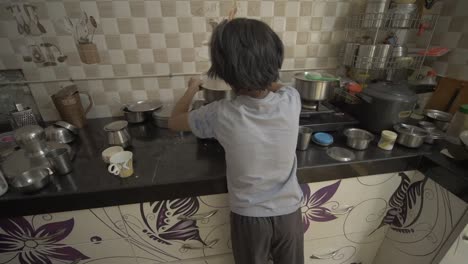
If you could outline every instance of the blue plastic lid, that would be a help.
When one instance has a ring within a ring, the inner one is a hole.
[[[333,136],[327,133],[322,132],[318,132],[313,135],[315,141],[321,144],[325,145],[329,145],[333,143]]]

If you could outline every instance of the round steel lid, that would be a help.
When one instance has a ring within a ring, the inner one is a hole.
[[[127,127],[128,126],[128,122],[124,120],[118,120],[120,121],[115,121],[108,124],[104,127],[104,130],[110,132],[121,130]]]
[[[146,101],[140,101],[135,103],[128,106],[127,107],[128,111],[135,112],[144,112],[153,111],[162,107],[162,103],[158,101],[152,101],[148,100]]]
[[[367,95],[373,97],[385,100],[389,100],[405,102],[417,102],[417,94],[410,90],[406,84],[398,84],[383,82],[379,82],[377,83],[373,83],[369,84],[367,88],[364,89],[362,93]]]
[[[23,142],[33,140],[39,138],[45,139],[44,129],[41,127],[37,125],[28,125],[19,128],[14,131],[14,137],[17,142]]]
[[[355,154],[351,151],[347,149],[339,147],[332,147],[327,150],[327,155],[334,159],[338,161],[345,162],[351,161],[355,159]]]

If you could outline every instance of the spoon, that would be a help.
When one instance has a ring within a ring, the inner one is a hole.
[[[91,41],[89,42],[93,42],[94,35],[97,28],[97,23],[94,17],[92,16],[90,16],[90,22],[93,27],[93,31],[91,37]]]
[[[24,32],[29,35],[31,32],[29,24],[27,24],[22,14],[22,12],[19,5],[16,5],[17,12],[20,19],[21,19],[22,23],[21,22]]]
[[[43,34],[47,33],[47,32],[44,26],[40,23],[37,13],[37,7],[33,5],[30,6],[32,7],[36,22],[36,24],[40,32]]]

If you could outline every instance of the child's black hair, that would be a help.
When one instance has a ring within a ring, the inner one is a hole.
[[[238,18],[230,21],[223,21],[215,28],[212,35],[210,44],[211,66],[208,72],[209,77],[222,79],[232,87],[236,92],[242,89],[255,90],[263,90],[279,79],[279,70],[282,65],[284,53],[283,43],[275,32],[264,22],[252,19],[242,18]]]

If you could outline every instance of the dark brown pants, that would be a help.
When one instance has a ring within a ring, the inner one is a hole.
[[[302,222],[300,209],[292,214],[272,217],[250,217],[242,216],[231,212],[231,235],[234,258],[236,264],[268,264],[270,259],[275,264],[304,264],[304,243]]]

